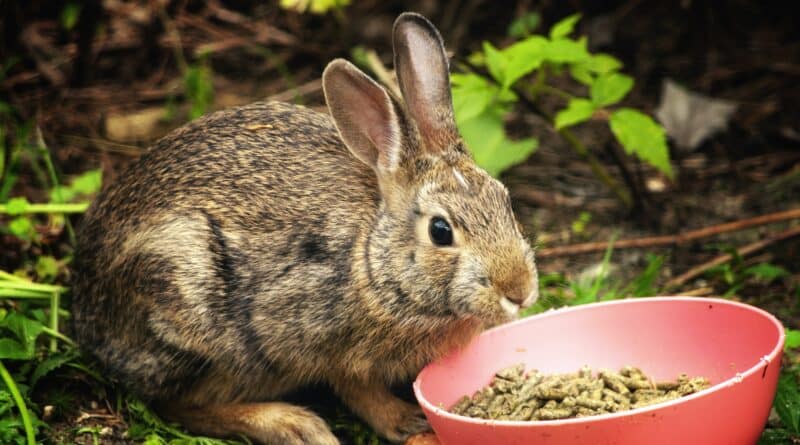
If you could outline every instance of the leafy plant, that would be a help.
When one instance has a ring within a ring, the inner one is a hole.
[[[555,96],[567,105],[553,116],[545,115],[553,126],[576,151],[589,162],[595,174],[609,186],[626,204],[631,205],[630,193],[619,187],[613,178],[584,145],[570,132],[569,128],[592,119],[604,121],[626,152],[655,167],[669,177],[673,177],[664,129],[648,115],[629,107],[614,108],[632,89],[634,81],[631,77],[621,73],[622,63],[611,55],[601,53],[593,54],[588,51],[586,38],[570,38],[580,17],[576,14],[563,19],[551,28],[548,35],[530,35],[503,49],[499,49],[484,41],[483,51],[472,57],[473,63],[485,66],[490,77],[471,72],[452,75],[453,97],[457,123],[477,163],[494,175],[526,159],[537,147],[537,139],[511,140],[504,129],[504,120],[517,102],[535,103],[544,96]],[[587,95],[577,96],[551,85],[548,81],[553,76],[564,76],[568,74],[585,87]],[[518,36],[527,35],[528,30],[522,21],[512,26],[512,35]],[[532,15],[526,19],[532,24],[538,24]]]
[[[528,12],[513,20],[509,26],[507,32],[509,36],[520,38],[529,36],[531,34],[538,28],[541,22],[541,15],[536,12]]]
[[[759,445],[763,445],[800,443],[800,388],[798,387],[797,376],[794,372],[783,372],[779,379],[773,407],[780,420],[781,427],[777,428],[769,428],[765,430],[759,441]]]
[[[16,432],[17,438],[13,443],[20,443],[34,444],[36,435],[44,423],[40,421],[35,411],[30,408],[31,404],[29,394],[32,387],[42,377],[75,357],[69,353],[59,355],[53,347],[54,354],[46,359],[41,359],[37,354],[40,336],[44,334],[64,341],[70,346],[75,346],[70,340],[47,325],[44,321],[44,315],[39,311],[31,311],[40,318],[30,318],[17,311],[8,312],[4,308],[0,313],[0,376],[4,384],[0,389],[0,437]],[[14,377],[6,367],[6,361],[25,361],[24,371]],[[11,407],[11,400],[16,409],[16,413]]]
[[[766,262],[760,263],[750,266],[745,266],[741,257],[736,253],[735,249],[724,249],[731,253],[733,257],[732,261],[712,268],[706,272],[706,277],[715,278],[728,288],[722,295],[728,297],[736,294],[746,285],[755,283],[762,284],[769,284],[781,278],[789,275],[789,272],[783,268]]]

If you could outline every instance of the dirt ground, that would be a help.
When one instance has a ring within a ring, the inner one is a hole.
[[[129,2],[114,0],[84,2],[76,25],[65,30],[63,12],[69,1],[3,2],[1,61],[17,60],[0,79],[0,99],[13,107],[15,118],[3,121],[9,126],[34,121],[50,150],[58,173],[64,178],[102,166],[105,184],[113,182],[122,168],[161,135],[186,121],[190,98],[199,95],[181,74],[188,68],[211,74],[214,94],[209,109],[218,109],[264,99],[294,101],[324,110],[319,77],[327,62],[336,57],[350,57],[353,47],[373,48],[387,66],[391,66],[390,30],[393,19],[402,10],[416,10],[426,15],[440,28],[454,61],[464,60],[487,39],[500,48],[511,42],[505,31],[511,20],[531,10],[540,12],[544,29],[559,19],[577,11],[583,14],[578,30],[589,37],[590,48],[618,56],[637,84],[625,103],[653,114],[659,105],[664,79],[672,79],[694,92],[735,103],[737,108],[726,129],[691,150],[671,145],[676,178],[672,182],[624,154],[600,123],[589,123],[575,133],[636,198],[634,208],[624,207],[555,131],[525,107],[518,108],[508,125],[513,135],[539,138],[540,150],[500,178],[510,187],[516,213],[540,250],[539,271],[578,277],[600,261],[604,252],[559,255],[547,249],[580,243],[682,234],[692,230],[800,208],[800,33],[794,16],[779,2],[735,1],[581,1],[505,2],[501,8],[480,0],[389,2],[357,1],[340,12],[317,15],[284,11],[271,2],[181,1]],[[673,245],[614,250],[614,274],[623,282],[641,271],[652,253],[667,257],[658,280],[662,284],[730,250],[773,238],[794,226],[786,220]],[[742,265],[769,263],[786,269],[790,274],[767,284],[749,279],[731,297],[767,308],[788,326],[800,329],[800,237],[788,237],[741,256]],[[42,252],[68,254],[67,234],[55,233],[45,245],[30,246],[9,235],[0,235],[0,269],[11,270]],[[722,295],[733,286],[718,275],[705,273],[672,287],[672,294]],[[47,201],[46,191],[37,186],[35,172],[23,170],[14,192],[36,202]],[[101,397],[89,397],[109,406],[83,406],[83,412],[103,414],[114,411]],[[121,431],[120,421],[112,416],[106,426]],[[574,222],[584,221],[577,231]]]

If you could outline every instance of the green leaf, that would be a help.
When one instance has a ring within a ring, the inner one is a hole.
[[[744,269],[744,274],[750,276],[754,277],[768,284],[779,278],[789,275],[789,272],[784,268],[767,263],[760,263]]]
[[[519,38],[525,37],[533,33],[538,27],[541,21],[541,15],[537,12],[529,12],[524,14],[520,17],[513,20],[508,29],[507,32],[509,36]]]
[[[24,214],[29,206],[29,203],[26,198],[22,197],[17,197],[15,198],[11,198],[6,204],[6,210],[8,214],[12,216]]]
[[[641,159],[655,167],[672,179],[673,172],[671,167],[664,129],[650,117],[636,110],[628,108],[622,108],[612,113],[609,119],[609,125],[613,133],[628,154],[634,153]]]
[[[591,86],[594,81],[594,77],[591,72],[587,67],[587,64],[570,64],[569,70],[572,77],[577,81],[587,86]]]
[[[498,50],[488,41],[483,41],[483,47],[487,68],[492,76],[498,83],[503,84],[506,76],[506,71],[508,63],[507,59],[504,53]]]
[[[499,87],[481,76],[474,74],[462,74],[455,73],[451,75],[453,105],[457,121],[463,121],[468,120],[484,112],[495,99],[499,99]]]
[[[458,123],[461,133],[477,164],[493,176],[497,176],[506,169],[525,160],[537,147],[538,141],[534,139],[526,139],[515,141],[508,139],[505,133],[503,122],[503,116],[504,110],[497,108],[490,108],[483,113],[471,119]]]
[[[50,190],[49,195],[50,201],[54,203],[66,203],[72,201],[76,197],[76,193],[71,187],[63,185],[56,185]]]
[[[13,354],[24,351],[24,357],[3,356],[0,352],[0,359],[7,358],[32,358],[35,350],[35,342],[44,329],[44,325],[38,321],[30,319],[17,312],[10,312],[0,323],[0,327],[7,329],[13,333],[19,341],[18,343],[9,338],[2,338],[0,341],[7,340],[8,342],[4,345],[5,349],[0,348],[2,351]]]
[[[560,39],[555,39],[551,41],[546,45],[545,54],[545,60],[555,63],[575,63],[588,61],[590,57],[586,44],[585,39],[577,41],[569,39],[564,38]]]
[[[35,386],[39,379],[40,379],[54,370],[57,369],[67,363],[76,359],[79,355],[76,349],[71,349],[70,351],[64,352],[51,353],[47,358],[47,359],[39,363],[30,377],[30,385]]]
[[[559,111],[555,117],[555,127],[558,130],[586,121],[591,117],[595,110],[595,106],[590,100],[579,98],[575,98],[570,100],[566,109]]]
[[[574,14],[565,18],[558,22],[551,28],[550,33],[550,38],[554,40],[565,37],[573,32],[576,24],[582,15],[578,14]]]
[[[630,90],[633,86],[634,82],[630,76],[618,73],[612,73],[599,76],[592,84],[590,88],[590,96],[593,102],[597,107],[601,107],[614,104],[623,98]]]
[[[778,414],[784,427],[794,434],[800,433],[800,393],[795,375],[791,373],[782,373],[779,379],[777,389],[773,406]]]
[[[102,186],[102,169],[96,169],[94,170],[90,170],[83,173],[72,181],[71,188],[79,195],[91,195],[97,193]]]
[[[506,62],[503,80],[502,84],[504,88],[508,88],[518,80],[539,68],[544,60],[548,56],[547,50],[549,43],[547,39],[541,36],[532,36],[524,40],[516,43],[501,51],[504,55]]]
[[[785,336],[786,334],[785,341],[784,350],[787,351],[800,347],[800,330],[796,330],[787,328],[785,330]]]
[[[36,233],[32,222],[30,218],[23,216],[21,216],[14,219],[8,224],[8,228],[11,233],[17,237],[24,240],[29,241],[34,239]]]
[[[0,359],[14,359],[29,360],[34,357],[34,350],[25,348],[23,344],[15,340],[8,338],[0,338]]]
[[[756,445],[783,445],[797,443],[798,437],[790,433],[786,429],[768,428],[763,431]]]
[[[59,266],[57,261],[54,257],[47,255],[42,255],[37,258],[35,269],[36,274],[39,279],[44,282],[52,282],[58,274],[59,270]]]
[[[593,54],[586,65],[587,69],[597,74],[607,74],[615,71],[621,68],[622,64],[619,60],[612,56],[604,53]]]

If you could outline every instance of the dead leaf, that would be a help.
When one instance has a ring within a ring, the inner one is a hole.
[[[705,140],[720,131],[725,130],[738,105],[728,100],[716,99],[693,92],[686,89],[670,79],[665,79],[662,89],[661,101],[656,111],[656,116],[678,148],[686,150],[694,150]]]
[[[113,141],[129,143],[147,141],[153,140],[165,134],[170,128],[165,122],[167,115],[167,111],[165,107],[152,107],[130,112],[114,113],[107,115],[104,122],[107,138]]]

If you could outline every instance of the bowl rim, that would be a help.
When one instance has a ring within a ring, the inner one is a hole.
[[[413,390],[418,402],[422,407],[440,417],[454,421],[477,425],[531,428],[589,423],[616,419],[669,408],[731,387],[758,372],[762,372],[763,365],[773,363],[783,349],[785,341],[785,329],[782,323],[772,314],[758,307],[744,303],[718,298],[695,297],[675,295],[677,296],[664,296],[633,298],[593,303],[583,305],[551,309],[545,312],[494,327],[483,332],[479,336],[495,331],[508,329],[522,323],[528,323],[533,319],[545,318],[575,311],[588,310],[600,306],[609,306],[627,304],[639,304],[649,302],[675,302],[680,301],[703,302],[733,306],[752,311],[764,317],[772,323],[779,333],[778,341],[769,354],[762,356],[758,362],[744,372],[738,373],[733,377],[715,384],[701,391],[669,401],[630,410],[584,417],[553,420],[522,421],[508,420],[479,419],[454,414],[432,403],[423,396],[420,386],[423,373],[431,364],[426,365],[417,376],[413,384]]]

